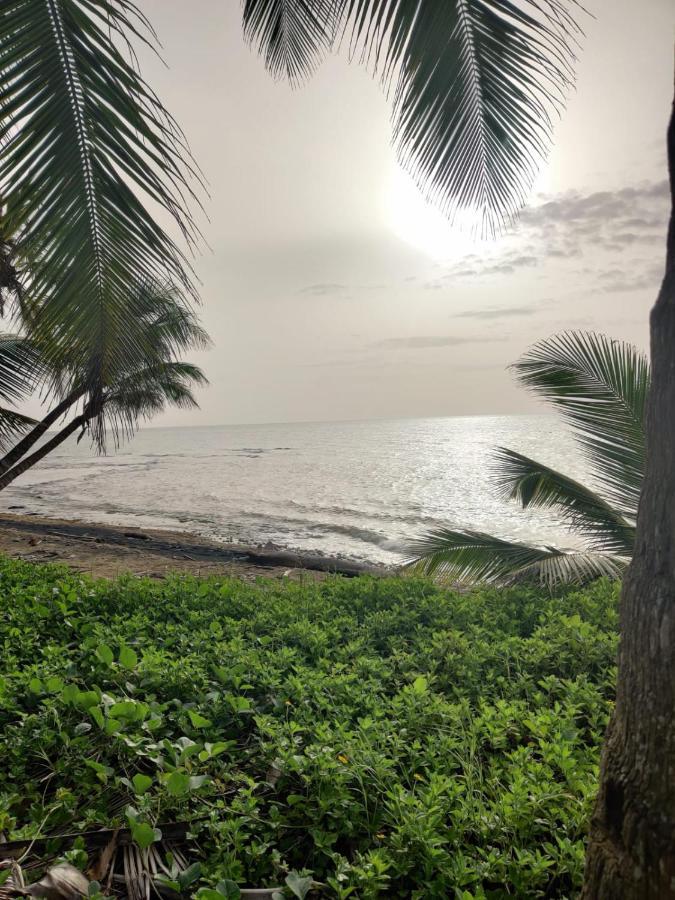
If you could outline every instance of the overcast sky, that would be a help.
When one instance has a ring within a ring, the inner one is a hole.
[[[474,245],[468,235],[450,230],[436,212],[425,205],[398,166],[390,146],[389,104],[367,72],[341,55],[328,58],[311,82],[298,91],[273,81],[242,37],[239,3],[232,0],[140,0],[159,35],[167,68],[143,56],[143,72],[183,127],[210,186],[203,228],[209,246],[195,262],[202,285],[202,316],[215,348],[195,357],[204,367],[212,385],[200,394],[200,411],[167,413],[153,424],[185,425],[525,412],[534,408],[504,370],[531,342],[567,328],[597,329],[647,347],[647,312],[657,293],[662,269],[667,209],[664,134],[672,97],[674,14],[673,0],[588,0],[586,6],[597,18],[587,18],[577,88],[556,131],[556,145],[514,233],[490,245]]]

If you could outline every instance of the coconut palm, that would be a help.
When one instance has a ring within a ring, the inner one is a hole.
[[[647,358],[628,343],[610,340],[604,335],[585,332],[566,332],[535,344],[513,368],[520,383],[554,406],[571,426],[597,488],[591,488],[516,451],[500,447],[495,454],[494,481],[501,495],[525,508],[553,509],[568,526],[584,540],[584,550],[570,550],[529,543],[514,542],[480,532],[439,529],[429,533],[410,546],[411,567],[429,574],[439,574],[457,581],[507,583],[519,577],[537,577],[550,585],[562,583],[583,583],[599,576],[620,577],[634,552],[638,500],[644,471],[645,447],[645,405],[650,379]]]
[[[39,339],[21,340],[29,346],[33,355],[21,374],[16,367],[13,371],[17,387],[10,399],[23,398],[31,391],[40,390],[57,400],[41,421],[24,420],[13,432],[25,431],[0,460],[0,491],[76,432],[89,433],[100,450],[105,448],[106,435],[111,435],[115,443],[132,434],[142,419],[147,419],[164,409],[167,404],[185,408],[197,406],[192,389],[207,382],[199,368],[178,358],[185,350],[207,347],[208,338],[180,291],[170,285],[144,282],[137,285],[122,310],[126,309],[130,319],[122,332],[106,331],[104,345],[127,340],[129,333],[143,353],[140,363],[136,353],[128,360],[120,353],[110,352],[110,358],[121,361],[117,369],[109,367],[100,392],[94,398],[89,391],[91,369],[97,365],[98,346],[92,348],[91,357],[83,366],[80,356],[55,367],[49,353],[41,356]],[[3,346],[12,347],[11,338],[0,339],[0,387],[4,387],[3,378]],[[71,418],[54,434],[30,452],[45,436],[50,428],[70,414]],[[3,423],[3,413],[0,409],[0,431]]]
[[[171,280],[188,295],[195,293],[191,273],[182,250],[150,211],[147,201],[173,219],[189,242],[196,238],[196,226],[185,201],[193,196],[194,167],[178,126],[138,72],[130,39],[153,44],[153,32],[141,13],[128,0],[3,0],[0,9],[0,215],[1,249],[0,288],[15,288],[29,337],[37,333],[42,356],[59,369],[67,359],[86,380],[85,389],[94,407],[102,402],[104,387],[124,364],[142,366],[144,349],[127,315],[137,283]],[[112,330],[118,339],[106,339]]]

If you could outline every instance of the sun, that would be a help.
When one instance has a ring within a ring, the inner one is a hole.
[[[385,190],[384,212],[388,225],[398,237],[438,262],[452,262],[483,251],[491,242],[480,237],[480,215],[469,213],[458,216],[453,224],[436,208],[427,202],[411,178],[397,166],[393,171]]]

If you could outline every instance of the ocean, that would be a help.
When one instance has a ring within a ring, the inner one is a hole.
[[[390,564],[403,561],[408,544],[429,529],[445,526],[487,531],[503,537],[573,547],[578,544],[551,512],[525,511],[497,496],[490,474],[493,448],[502,445],[526,454],[581,479],[585,470],[568,428],[553,417],[536,415],[436,418],[375,421],[143,429],[117,451],[98,457],[86,443],[67,443],[0,494],[0,508],[70,519],[130,526],[182,530],[221,541],[295,549]]]

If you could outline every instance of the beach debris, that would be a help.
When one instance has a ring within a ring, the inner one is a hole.
[[[141,540],[150,540],[150,536],[141,532],[135,532],[125,531],[123,533],[124,537],[136,539]]]

